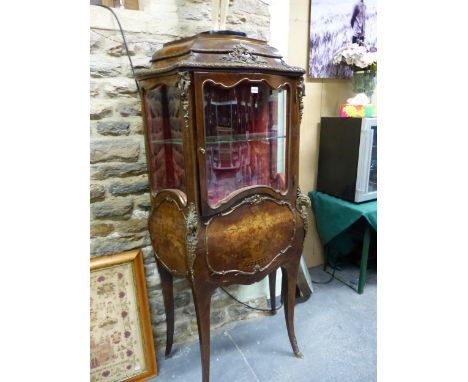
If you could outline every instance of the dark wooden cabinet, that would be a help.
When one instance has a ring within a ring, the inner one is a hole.
[[[303,69],[287,65],[278,52],[263,41],[251,39],[238,32],[209,32],[165,44],[152,58],[152,68],[137,73],[143,102],[147,159],[150,179],[152,208],[149,220],[149,229],[161,278],[167,322],[166,355],[171,352],[174,331],[173,276],[187,277],[191,283],[198,323],[204,382],[209,380],[210,306],[211,293],[218,287],[233,284],[252,284],[269,275],[273,302],[276,270],[281,267],[283,271],[282,295],[289,338],[295,355],[301,356],[295,337],[293,321],[297,274],[307,226],[306,213],[309,199],[301,194],[298,185],[299,131],[304,91]]]

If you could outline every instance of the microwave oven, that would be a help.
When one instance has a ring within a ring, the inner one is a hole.
[[[319,154],[317,180],[317,190],[356,203],[377,199],[377,118],[357,118],[321,117]]]

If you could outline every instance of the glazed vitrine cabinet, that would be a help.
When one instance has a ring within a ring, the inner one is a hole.
[[[242,33],[225,31],[203,33],[166,44],[153,55],[151,68],[137,73],[143,102],[147,161],[151,188],[151,211],[149,219],[149,229],[162,283],[167,325],[166,356],[171,352],[174,331],[173,276],[187,277],[191,283],[199,331],[203,381],[209,381],[210,301],[212,292],[218,287],[233,284],[252,284],[269,275],[271,299],[274,310],[276,269],[283,269],[282,292],[287,330],[294,353],[301,356],[295,337],[293,321],[297,274],[306,230],[306,208],[309,200],[298,191],[299,129],[304,91],[303,70],[286,64],[279,53],[265,42],[248,38]]]

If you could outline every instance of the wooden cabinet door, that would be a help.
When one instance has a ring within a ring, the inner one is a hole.
[[[197,151],[201,208],[204,216],[211,216],[233,205],[244,197],[259,193],[282,199],[286,196],[291,186],[290,177],[290,163],[291,111],[296,82],[288,77],[254,73],[213,73],[199,72],[194,75],[197,135]]]

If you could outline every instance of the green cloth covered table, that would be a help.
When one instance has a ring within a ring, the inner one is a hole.
[[[377,200],[357,204],[330,195],[315,191],[310,191],[308,195],[311,201],[315,216],[317,229],[321,240],[324,246],[331,246],[337,251],[346,254],[352,250],[353,246],[353,238],[349,228],[360,219],[364,219],[367,223],[364,230],[361,261],[361,270],[359,280],[358,292],[362,294],[366,279],[367,263],[370,241],[370,226],[377,232]]]

